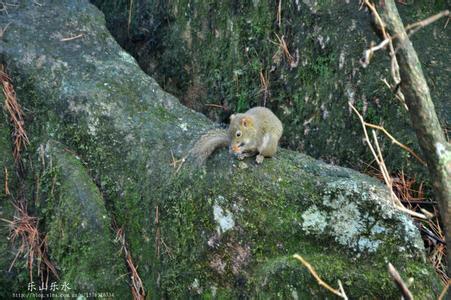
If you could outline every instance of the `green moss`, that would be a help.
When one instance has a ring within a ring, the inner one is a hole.
[[[99,191],[89,177],[80,161],[64,150],[62,146],[54,142],[49,142],[46,146],[46,154],[49,158],[45,163],[48,167],[42,170],[41,177],[41,200],[38,204],[38,211],[43,218],[43,223],[48,236],[48,245],[50,252],[50,258],[58,268],[61,282],[68,282],[73,293],[95,292],[99,293],[106,292],[114,293],[117,297],[124,297],[129,294],[127,283],[118,279],[125,271],[120,251],[120,246],[112,243],[114,234],[111,229],[110,217],[104,206],[104,202]]]
[[[366,69],[359,67],[358,60],[371,41],[377,41],[368,15],[360,10],[357,3],[346,4],[327,1],[281,2],[281,20],[277,19],[279,1],[254,1],[236,2],[210,1],[206,2],[179,0],[164,4],[140,0],[133,11],[131,28],[127,39],[116,24],[127,21],[128,1],[95,1],[104,11],[113,34],[138,60],[145,71],[155,77],[164,89],[178,96],[184,104],[204,113],[216,121],[226,122],[231,112],[242,112],[253,106],[265,105],[273,109],[284,123],[283,146],[302,151],[315,157],[345,165],[364,169],[367,165],[360,163],[372,161],[371,154],[361,141],[362,133],[358,120],[350,113],[347,101],[354,102],[369,123],[381,124],[399,140],[420,152],[406,112],[380,79],[389,77],[389,60],[381,53],[376,54],[371,65]],[[424,65],[438,113],[444,128],[450,123],[449,105],[443,100],[449,89],[445,64],[450,60],[445,41],[449,28],[432,25],[415,34],[412,38]],[[380,142],[388,168],[393,171],[402,170],[426,181],[426,171],[415,159],[394,145],[387,139],[381,138]],[[427,3],[410,2],[398,7],[406,23],[413,23],[446,8],[444,0]],[[277,36],[284,39],[294,61],[292,65],[279,48]],[[268,92],[263,91],[260,81],[260,72],[269,81]],[[205,104],[216,104],[226,107],[226,111],[214,110]],[[153,24],[146,24],[144,20],[151,15]],[[139,43],[132,40],[139,37]]]

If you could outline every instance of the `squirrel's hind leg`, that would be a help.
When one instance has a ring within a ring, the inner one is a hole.
[[[265,134],[263,138],[262,143],[258,148],[259,155],[263,156],[264,157],[271,157],[276,153],[279,139],[273,135],[271,134]]]

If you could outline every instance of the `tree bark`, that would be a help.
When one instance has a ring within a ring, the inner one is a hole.
[[[451,249],[451,238],[450,233],[451,225],[450,221],[451,205],[451,147],[446,138],[438,120],[428,86],[422,71],[421,64],[414,48],[406,32],[403,24],[393,0],[385,0],[382,10],[382,16],[391,35],[396,37],[394,41],[401,79],[400,85],[405,97],[406,103],[409,109],[410,118],[429,170],[435,196],[439,204],[440,211],[442,222],[445,227],[446,241],[448,253],[447,268],[448,277],[451,275],[451,256],[448,251]]]

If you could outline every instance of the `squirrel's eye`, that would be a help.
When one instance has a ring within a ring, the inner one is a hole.
[[[236,134],[237,137],[240,137],[242,135],[241,131],[237,131]]]

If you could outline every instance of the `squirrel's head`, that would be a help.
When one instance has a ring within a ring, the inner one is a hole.
[[[231,142],[230,147],[230,152],[234,154],[239,154],[251,151],[255,151],[256,147],[256,136],[255,121],[253,117],[248,115],[242,114],[235,114],[230,116],[230,124],[229,133]]]

